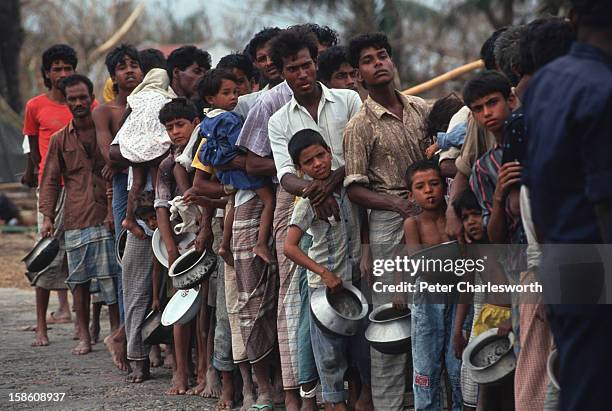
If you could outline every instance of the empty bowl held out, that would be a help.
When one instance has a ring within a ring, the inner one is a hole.
[[[127,238],[127,233],[128,233],[127,229],[123,228],[120,232],[115,243],[115,250],[117,263],[121,266],[122,264],[122,258],[124,254]]]
[[[141,336],[144,343],[149,345],[160,344],[172,344],[173,340],[173,332],[172,327],[161,324],[162,312],[158,311],[151,311],[145,318],[141,330]]]
[[[387,303],[376,308],[369,314],[369,324],[365,333],[365,338],[372,347],[378,351],[387,354],[400,354],[410,352],[411,348],[410,340],[411,338],[411,311],[408,309],[400,309],[394,308],[392,303]]]
[[[498,328],[492,328],[482,333],[473,339],[464,350],[462,358],[466,366],[470,371],[474,381],[480,384],[491,384],[498,383],[513,373],[516,367],[516,357],[514,351],[514,343],[515,337],[513,333],[510,333],[506,336],[497,336]]]
[[[216,268],[218,259],[216,254],[212,250],[208,249],[200,254],[194,249],[188,251],[176,260],[169,269],[168,274],[172,281],[174,288],[181,289],[188,289],[196,286],[209,277]]]
[[[40,272],[41,271],[48,267],[58,254],[59,250],[59,240],[54,237],[43,237],[35,244],[33,248],[22,260],[25,264],[28,271],[34,273]]]
[[[185,324],[192,320],[197,314],[200,308],[202,300],[199,287],[187,290],[178,290],[172,297],[166,306],[162,314],[161,320],[161,324],[165,326],[170,326],[176,324]]]
[[[368,310],[368,304],[362,292],[350,283],[344,282],[343,287],[340,291],[333,293],[326,287],[321,287],[314,290],[311,295],[310,306],[311,312],[316,324],[325,332],[341,336],[351,336],[357,333],[361,325],[361,321],[366,317]]]
[[[168,259],[168,253],[160,232],[158,227],[154,232],[152,238],[152,247],[154,254],[157,259],[164,267],[169,268]],[[194,248],[193,244],[197,234],[189,232],[178,235],[174,234],[174,238],[178,248],[179,256]]]

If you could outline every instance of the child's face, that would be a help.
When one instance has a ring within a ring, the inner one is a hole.
[[[298,159],[299,161],[299,168],[307,175],[314,179],[326,179],[331,173],[331,169],[332,157],[330,151],[324,147],[318,144],[314,144],[303,149],[300,154]]]
[[[238,81],[236,84],[237,90],[239,96],[245,95],[251,93],[252,89],[251,83],[249,79],[246,75],[241,69],[237,68],[232,68],[232,72],[236,77]]]
[[[156,213],[147,213],[144,217],[143,221],[145,222],[149,229],[154,230],[158,228]]]
[[[444,194],[442,178],[437,170],[430,170],[416,171],[412,176],[411,194],[412,199],[424,210],[435,210],[440,208],[444,199]]]
[[[510,95],[509,99],[505,99],[501,92],[495,92],[478,99],[469,106],[478,124],[484,127],[492,133],[497,134],[501,132],[504,122],[511,112],[514,105],[514,97]]]
[[[224,109],[222,110],[230,111],[234,109],[237,103],[238,97],[238,88],[235,82],[231,80],[223,79],[219,91],[216,95],[206,97],[207,101],[215,108]]]
[[[474,241],[481,241],[484,237],[484,232],[483,219],[481,210],[471,209],[461,209],[461,217],[464,230],[467,235]]]
[[[170,121],[165,124],[166,130],[173,144],[180,146],[185,146],[188,142],[194,129],[197,124],[197,118],[192,121],[184,118],[179,118]]]

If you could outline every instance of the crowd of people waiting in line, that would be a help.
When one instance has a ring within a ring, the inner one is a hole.
[[[443,386],[447,386],[449,408],[490,410],[605,409],[612,358],[607,347],[611,332],[611,308],[601,305],[489,304],[477,293],[470,304],[430,304],[425,299],[412,302],[412,356],[384,354],[366,344],[363,329],[350,338],[326,334],[311,317],[308,297],[320,286],[337,292],[344,284],[369,285],[372,259],[392,258],[384,244],[403,244],[413,251],[455,239],[466,243],[525,244],[528,251],[504,264],[507,281],[529,282],[546,269],[547,254],[538,244],[606,243],[610,241],[609,212],[612,167],[612,10],[604,0],[574,0],[569,18],[544,18],[494,31],[479,52],[486,67],[465,82],[462,92],[431,101],[397,91],[392,49],[384,33],[360,34],[341,47],[334,30],[314,24],[260,30],[242,52],[225,55],[213,69],[210,54],[194,46],[179,47],[166,57],[155,48],[139,51],[126,43],[111,50],[105,59],[110,78],[101,101],[94,98],[92,81],[77,72],[77,55],[69,45],[54,45],[43,53],[41,70],[47,91],[27,102],[24,125],[29,163],[23,182],[38,187],[39,232],[60,238],[61,252],[36,282],[37,326],[34,346],[48,346],[47,311],[50,290],[59,290],[61,310],[49,320],[70,319],[66,288],[72,292],[76,314],[74,355],[86,355],[98,341],[100,306],[108,305],[111,334],[104,340],[117,367],[127,374],[127,381],[141,384],[162,361],[161,347],[145,345],[140,332],[147,312],[162,309],[174,292],[165,267],[153,256],[151,235],[159,229],[171,265],[180,257],[170,217],[177,198],[185,208],[197,206],[195,250],[213,249],[220,257],[217,271],[201,285],[202,305],[193,322],[173,325],[173,344],[162,347],[174,373],[168,393],[219,396],[218,409],[272,409],[281,405],[290,410],[316,410],[318,386],[327,410],[400,410],[411,395],[415,410],[442,409]],[[492,327],[515,334],[516,369],[513,381],[501,387],[478,387],[460,359],[468,340]],[[545,362],[554,345],[559,352],[561,392],[551,385]],[[129,230],[120,266],[115,258],[115,242],[122,228]]]

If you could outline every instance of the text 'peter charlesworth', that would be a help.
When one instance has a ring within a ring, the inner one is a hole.
[[[422,281],[417,283],[403,282],[396,284],[384,284],[379,281],[373,283],[372,288],[375,293],[423,293],[427,292],[432,293],[449,293],[453,292],[466,293],[474,293],[478,292],[487,293],[540,293],[544,290],[539,282],[535,282],[527,284],[497,284],[489,282],[481,284],[474,284],[465,281],[454,284],[429,283]]]

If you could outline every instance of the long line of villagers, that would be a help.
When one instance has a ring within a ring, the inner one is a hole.
[[[61,248],[57,258],[37,279],[37,330],[34,346],[49,346],[46,311],[50,290],[71,290],[76,314],[74,355],[86,355],[98,340],[100,305],[108,305],[112,333],[104,340],[114,363],[131,384],[146,381],[163,362],[174,369],[168,393],[219,397],[217,408],[314,410],[322,404],[329,410],[470,409],[600,409],[611,360],[604,346],[612,317],[602,305],[596,315],[584,308],[534,304],[491,304],[477,291],[471,301],[430,304],[426,299],[410,302],[411,339],[394,355],[369,346],[364,334],[369,320],[359,321],[350,336],[332,333],[315,318],[309,302],[324,289],[330,299],[354,285],[363,289],[372,283],[372,261],[393,257],[386,245],[404,244],[413,252],[455,239],[465,243],[528,244],[527,253],[504,267],[508,282],[532,282],[543,260],[537,243],[605,243],[593,204],[609,200],[611,85],[610,14],[601,1],[576,1],[570,19],[546,18],[494,31],[479,51],[486,67],[467,80],[462,92],[431,101],[396,91],[394,53],[384,33],[360,34],[341,47],[334,30],[314,24],[260,30],[242,52],[225,55],[213,69],[209,53],[193,46],[182,46],[165,57],[156,49],[138,51],[127,43],[112,49],[105,59],[110,77],[102,98],[95,99],[91,80],[77,72],[77,53],[68,45],[55,45],[43,53],[42,72],[48,91],[27,102],[24,131],[29,145],[29,166],[23,181],[35,187],[38,172],[40,234],[60,238]],[[513,377],[496,385],[479,385],[461,357],[468,342],[494,328],[501,337],[512,331],[516,366]],[[150,346],[143,338],[143,327],[151,310],[176,317],[168,344]],[[171,274],[203,263],[217,267],[202,283],[188,291],[174,289]],[[177,321],[185,313],[163,309],[175,295],[198,304],[193,321]],[[560,392],[547,373],[547,359],[552,349],[558,349]],[[188,253],[194,257],[178,269],[174,263]],[[120,266],[116,258],[116,240],[121,242]],[[392,301],[374,301],[374,308]]]

